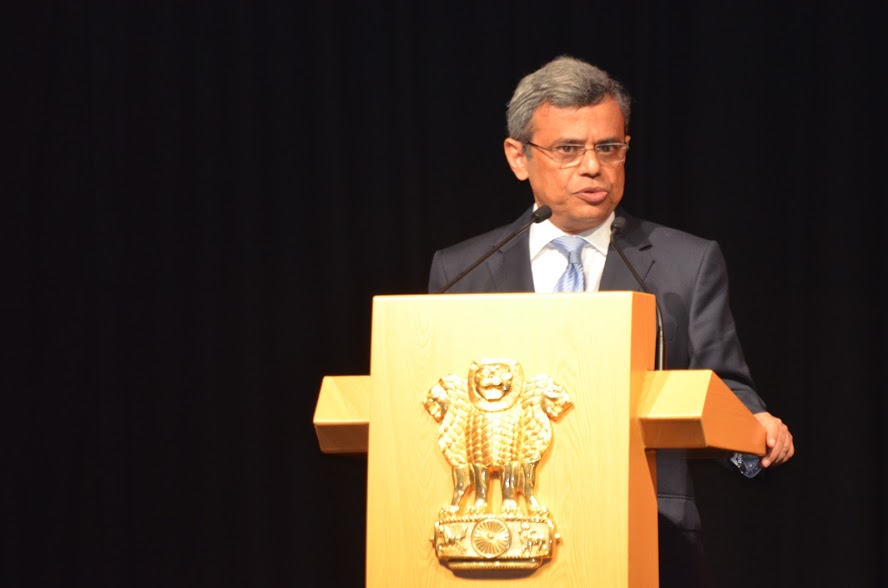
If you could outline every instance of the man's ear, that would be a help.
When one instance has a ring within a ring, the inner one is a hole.
[[[511,138],[506,138],[504,142],[504,149],[505,155],[510,167],[517,178],[522,181],[528,179],[527,162],[527,156],[524,150],[524,145],[518,140]]]

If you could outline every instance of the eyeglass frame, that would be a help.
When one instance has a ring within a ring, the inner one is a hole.
[[[541,150],[547,154],[551,159],[560,165],[560,169],[567,169],[578,166],[581,164],[587,152],[594,151],[596,159],[600,165],[614,165],[625,162],[627,154],[629,148],[629,144],[624,142],[609,141],[597,144],[590,148],[585,147],[578,144],[568,143],[554,147],[544,147],[529,141],[523,141],[523,143]],[[567,164],[558,161],[557,157],[553,153],[560,147],[575,147],[582,150],[575,162]],[[616,146],[620,147],[624,157],[619,161],[608,162],[602,161],[598,150],[602,147],[614,147]]]

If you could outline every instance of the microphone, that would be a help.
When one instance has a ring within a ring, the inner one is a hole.
[[[542,205],[533,212],[530,220],[497,244],[481,257],[442,287],[434,293],[438,294],[443,293],[448,290],[470,272],[513,239],[526,230],[533,224],[541,222],[551,217],[552,211],[550,207]]]
[[[625,227],[627,221],[625,217],[617,216],[614,220],[611,227],[611,242],[624,263],[641,288],[644,293],[651,293],[633,266],[625,255],[616,238],[616,237]],[[661,370],[665,369],[666,358],[665,357],[665,346],[662,313],[656,295],[655,297],[657,328],[657,338],[655,362],[655,370]]]

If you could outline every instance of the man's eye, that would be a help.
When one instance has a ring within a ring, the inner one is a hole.
[[[554,148],[555,151],[561,154],[566,155],[575,155],[581,153],[584,149],[584,147],[579,145],[559,145]]]
[[[607,154],[615,153],[619,151],[622,145],[614,143],[615,144],[605,144],[597,145],[595,148],[598,153]]]

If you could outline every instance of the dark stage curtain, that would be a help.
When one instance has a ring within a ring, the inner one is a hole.
[[[865,2],[341,2],[306,0],[298,2],[24,2],[4,17],[4,187],[7,316],[0,584],[11,587],[209,587],[362,586],[364,574],[365,458],[321,455],[312,426],[314,403],[324,374],[368,374],[371,297],[424,292],[432,251],[514,219],[531,201],[529,188],[512,177],[502,153],[505,106],[518,79],[562,52],[599,64],[627,85],[635,98],[625,206],[631,213],[720,241],[730,266],[734,315],[761,395],[795,432],[798,456],[780,470],[750,482],[706,461],[696,467],[712,577],[720,587],[888,586],[887,392],[883,380],[888,333],[881,277],[888,255],[885,239],[884,18]]]

